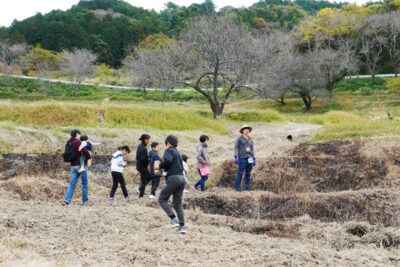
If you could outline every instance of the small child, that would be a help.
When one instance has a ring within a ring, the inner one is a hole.
[[[121,188],[123,192],[125,199],[129,199],[131,198],[128,194],[126,187],[125,182],[123,175],[123,169],[127,164],[123,159],[124,156],[130,153],[130,150],[128,146],[124,145],[124,146],[118,148],[118,151],[113,154],[111,162],[111,172],[113,180],[113,184],[111,189],[109,201],[115,201],[114,195],[118,187],[118,183],[121,184]]]
[[[155,142],[154,141],[151,145],[151,149],[149,153],[150,163],[150,172],[152,181],[151,194],[149,197],[151,199],[156,199],[156,191],[160,183],[160,180],[161,176],[160,171],[154,169],[155,163],[159,165],[163,159],[159,156],[158,152],[160,151],[160,147],[159,143]]]
[[[94,146],[98,146],[101,144],[99,143],[93,143],[88,141],[88,136],[86,135],[81,135],[80,140],[81,140],[81,144],[79,148],[79,152],[81,152],[83,148],[86,148],[90,152]],[[81,173],[85,171],[85,162],[87,158],[86,157],[84,154],[81,154],[80,159],[80,164],[81,168],[78,171],[78,173]],[[91,160],[89,159],[87,163],[87,164],[90,168],[91,164]]]

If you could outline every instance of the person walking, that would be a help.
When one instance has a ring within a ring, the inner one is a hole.
[[[113,181],[113,183],[110,194],[109,201],[113,201],[117,200],[114,197],[116,191],[118,187],[118,184],[120,184],[125,199],[131,199],[126,188],[125,180],[123,176],[123,168],[128,164],[124,161],[123,157],[130,153],[130,149],[129,146],[125,145],[117,149],[119,150],[112,155],[111,166],[111,173]]]
[[[80,152],[79,149],[81,142],[80,140],[81,132],[76,129],[71,131],[71,136],[67,143],[65,147],[65,151],[63,155],[65,162],[70,162],[71,168],[71,173],[70,184],[66,192],[64,200],[62,203],[63,206],[69,205],[71,201],[77,184],[80,176],[82,183],[82,204],[88,204],[88,188],[89,190],[88,182],[87,165],[87,161],[91,159],[91,155],[85,147]],[[80,161],[81,154],[85,155],[86,159],[84,168],[86,169],[83,172],[79,173],[80,167]]]
[[[205,183],[207,179],[208,181],[208,175],[210,174],[210,170],[211,166],[210,159],[208,153],[208,149],[207,151],[209,138],[207,135],[201,135],[199,139],[199,141],[196,145],[196,168],[200,174],[200,178],[197,182],[193,187],[196,191],[200,185],[201,191],[205,191]]]
[[[177,152],[178,141],[177,137],[170,135],[165,140],[166,149],[163,156],[163,159],[159,167],[154,167],[157,169],[163,169],[166,173],[166,182],[162,189],[158,200],[159,204],[171,220],[165,227],[170,228],[178,227],[177,232],[184,234],[186,231],[182,203],[183,193],[186,183],[185,177],[183,175],[184,170],[182,157],[178,151]],[[173,195],[173,205],[175,212],[173,211],[168,202],[171,195]]]
[[[241,135],[236,139],[234,147],[234,153],[235,163],[238,164],[238,167],[236,179],[236,191],[242,191],[241,186],[243,175],[245,171],[245,190],[250,191],[250,180],[251,172],[253,167],[256,163],[254,151],[253,141],[249,134],[253,129],[248,125],[243,125],[240,130]]]
[[[147,144],[149,144],[150,140],[150,136],[147,134],[142,134],[142,135],[139,139],[141,142],[137,149],[136,158],[136,167],[140,174],[141,182],[139,189],[139,198],[143,197],[146,185],[148,184],[151,179],[151,176],[148,168],[149,162],[149,158],[147,150]]]

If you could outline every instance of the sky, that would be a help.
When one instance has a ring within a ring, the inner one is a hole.
[[[77,4],[80,0],[2,0],[6,2],[0,10],[0,26],[10,26],[14,19],[21,20],[34,15],[39,12],[43,14],[47,13],[54,9],[58,9],[65,10],[69,9],[72,5]],[[135,6],[142,7],[148,9],[154,9],[158,11],[164,8],[164,5],[168,2],[172,2],[178,5],[188,6],[193,3],[201,3],[205,0],[124,0]],[[225,6],[242,7],[248,7],[259,0],[213,0],[218,9]],[[360,4],[364,4],[370,0],[348,0],[348,2]]]

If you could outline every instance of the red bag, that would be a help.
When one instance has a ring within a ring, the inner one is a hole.
[[[200,171],[201,176],[207,176],[211,173],[210,166],[209,168],[208,164],[203,164],[201,168],[199,169]]]

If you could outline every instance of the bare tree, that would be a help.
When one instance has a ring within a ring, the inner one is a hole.
[[[177,85],[184,85],[194,89],[205,97],[209,103],[215,118],[221,118],[225,104],[232,93],[251,84],[254,78],[254,74],[258,68],[262,52],[248,31],[233,18],[229,17],[203,17],[195,20],[186,31],[180,35],[179,41],[173,42],[163,49],[151,49],[139,48],[136,55],[126,67],[137,70],[141,79],[166,88],[171,88]],[[224,89],[220,92],[219,88]]]
[[[388,50],[393,71],[396,77],[398,76],[399,67],[400,59],[400,12],[389,12],[391,13],[386,13],[378,16],[377,18],[378,24],[381,28],[384,42],[384,45]]]
[[[375,80],[376,76],[376,69],[377,63],[380,59],[382,54],[385,42],[385,39],[382,35],[380,28],[381,28],[379,15],[373,15],[357,26],[357,31],[361,45],[360,53],[364,56],[365,61],[365,65],[372,77],[372,80]]]
[[[26,51],[26,44],[12,44],[8,41],[0,40],[0,62],[2,66],[1,68],[5,74],[11,74],[12,72],[18,65],[21,54],[22,56]]]
[[[75,83],[75,93],[77,96],[79,89],[80,85],[84,79],[84,78],[89,77],[93,74],[94,70],[95,63],[97,56],[93,53],[85,49],[76,49],[72,51],[63,51],[65,55],[65,59],[62,65],[66,74],[71,75]]]
[[[294,93],[300,96],[305,106],[307,111],[312,109],[312,104],[322,93],[322,89],[324,85],[324,81],[320,75],[318,75],[315,65],[313,61],[313,53],[301,54],[296,52],[288,51],[285,55],[283,59],[287,67],[285,72],[288,80],[290,81],[289,90]]]

